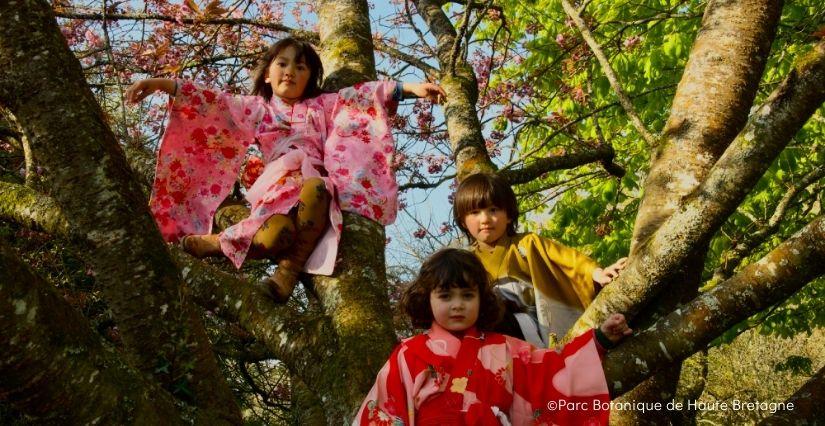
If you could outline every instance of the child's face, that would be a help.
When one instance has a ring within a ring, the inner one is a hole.
[[[464,225],[475,240],[486,245],[492,246],[501,238],[506,234],[508,225],[513,221],[508,216],[506,210],[500,208],[496,206],[492,205],[482,208],[472,210],[464,216]]]
[[[289,103],[299,100],[307,85],[311,72],[305,61],[297,59],[298,52],[294,46],[287,46],[280,51],[270,64],[265,82],[270,84],[274,95]]]
[[[453,287],[449,289],[443,289],[437,288],[430,293],[430,304],[434,319],[437,324],[448,331],[455,332],[462,332],[475,325],[478,319],[480,304],[479,291],[475,288],[461,288]]]

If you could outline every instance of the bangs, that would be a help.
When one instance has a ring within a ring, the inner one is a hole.
[[[508,208],[508,196],[502,191],[497,191],[490,180],[486,179],[475,179],[466,183],[456,195],[455,204],[455,208],[463,215],[473,210],[495,206],[504,209]]]
[[[452,288],[481,290],[479,284],[467,270],[462,268],[445,268],[437,274],[433,289],[430,291],[440,290],[450,291]]]
[[[486,272],[473,254],[443,250],[438,253],[446,253],[439,256],[433,257],[423,265],[420,273],[421,283],[427,293],[438,290],[444,290],[448,291],[453,288],[474,289],[481,291],[486,284]]]
[[[519,214],[516,197],[508,182],[499,176],[485,173],[478,173],[465,178],[459,185],[454,196],[453,220],[455,224],[467,237],[472,242],[473,238],[464,224],[464,217],[474,210],[488,208],[493,206],[506,211],[509,222],[507,226],[507,235],[512,236],[516,234],[517,223]]]

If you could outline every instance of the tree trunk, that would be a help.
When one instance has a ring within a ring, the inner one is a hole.
[[[43,282],[16,257],[11,249],[0,242],[0,351],[3,355],[0,362],[0,400],[9,402],[38,421],[57,424],[185,424],[171,395],[150,382],[141,374],[122,361],[117,353],[103,347],[98,336],[88,326],[88,321],[65,302],[49,284]]]
[[[218,368],[200,320],[188,302],[187,294],[181,285],[179,272],[169,257],[148,210],[146,199],[131,173],[119,146],[85,81],[77,60],[69,50],[52,14],[49,4],[39,0],[21,0],[0,3],[0,18],[5,22],[0,31],[0,100],[17,118],[30,142],[33,154],[46,170],[53,185],[55,199],[68,220],[85,239],[84,244],[127,348],[143,372],[154,375],[166,388],[210,413],[209,417],[237,425],[241,421],[240,412],[229,389]]]
[[[779,154],[825,99],[825,42],[820,42],[806,56],[797,58],[794,67],[780,85],[753,114],[745,127],[713,167],[699,187],[681,203],[681,207],[669,217],[649,239],[638,255],[631,259],[627,267],[614,283],[604,289],[587,309],[568,335],[576,335],[598,323],[610,312],[624,312],[633,316],[651,301],[680,270],[697,247],[707,243],[728,217],[742,201]]]
[[[637,215],[630,254],[636,254],[641,243],[647,240],[678,207],[681,199],[693,191],[704,179],[712,166],[744,125],[760,82],[782,8],[782,0],[747,0],[725,1],[709,1],[706,8],[701,28],[695,40],[671,107],[671,114],[665,126],[661,143],[653,154],[650,171],[645,181],[645,192]]]

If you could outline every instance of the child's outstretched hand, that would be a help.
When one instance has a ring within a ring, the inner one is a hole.
[[[149,79],[140,80],[131,85],[125,92],[126,100],[130,103],[137,103],[156,91],[161,90],[171,95],[174,95],[175,88],[175,84],[174,80],[162,78],[151,78]]]
[[[403,83],[403,92],[406,94],[410,94],[420,98],[426,98],[434,103],[440,103],[446,96],[446,92],[439,85],[432,83],[426,82],[424,83]]]
[[[613,264],[603,269],[601,268],[596,268],[593,273],[592,277],[594,281],[602,286],[606,285],[613,281],[625,267],[627,263],[627,257],[623,257]]]
[[[632,333],[632,329],[628,325],[626,320],[623,314],[615,313],[609,316],[602,324],[600,328],[602,332],[611,342],[616,343]]]

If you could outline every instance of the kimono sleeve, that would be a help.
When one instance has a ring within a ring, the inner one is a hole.
[[[394,99],[394,93],[398,82],[394,81],[375,81],[371,82],[361,82],[333,93],[327,93],[320,95],[317,99],[323,108],[326,118],[328,124],[332,125],[332,119],[336,112],[340,111],[342,106],[354,106],[367,109],[371,107],[376,108],[376,112],[381,109],[386,115],[393,115],[397,112],[398,101]],[[352,105],[353,101],[359,105]]]
[[[596,294],[596,290],[592,275],[598,264],[592,259],[580,251],[570,248],[552,240],[532,234],[528,237],[527,243],[531,245],[533,250],[527,250],[532,255],[538,255],[539,259],[531,259],[531,261],[540,261],[545,263],[549,269],[558,280],[558,284],[572,287],[584,306],[590,305]]]
[[[398,188],[392,166],[395,149],[391,131],[390,119],[395,113],[397,103],[393,98],[396,82],[378,82],[360,83],[334,94],[323,95],[318,99],[324,109],[327,137],[324,144],[324,165],[338,192],[339,203],[342,210],[356,213],[386,225],[394,222],[397,211],[397,196]]]
[[[256,128],[266,111],[264,100],[258,96],[237,96],[201,87],[189,81],[179,80],[177,94],[170,104],[170,118],[159,149],[155,176],[150,203],[150,208],[165,240],[174,241],[185,235],[210,233],[214,213],[220,203],[229,193],[236,179],[248,147],[255,139]]]
[[[412,400],[407,390],[411,384],[405,382],[405,372],[409,370],[405,356],[405,346],[402,342],[393,352],[388,360],[379,372],[375,383],[363,402],[351,425],[355,426],[390,425],[394,426],[407,425],[411,426],[414,415]]]
[[[531,418],[538,424],[590,425],[607,424],[610,398],[601,362],[604,351],[596,342],[593,331],[590,331],[574,339],[559,352],[552,349],[537,349],[528,343],[515,338],[507,337],[507,342],[512,360],[512,379],[514,396],[510,416],[512,424],[528,424],[520,422]]]

